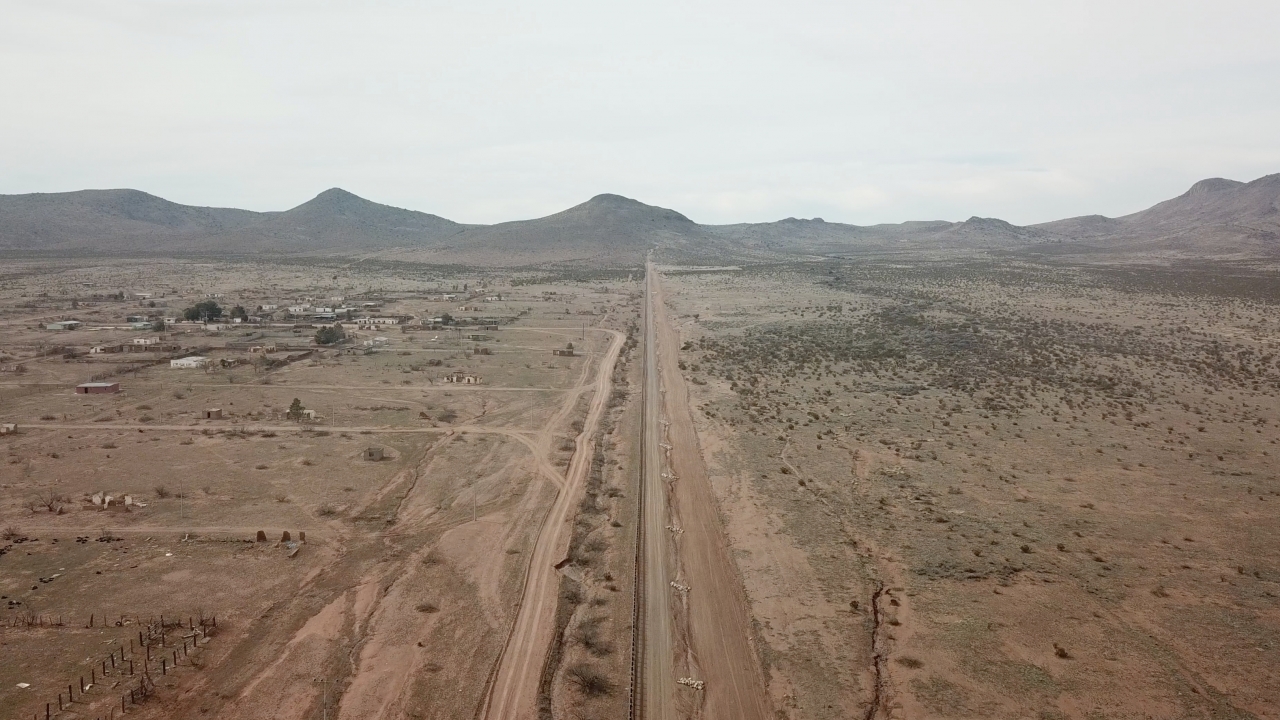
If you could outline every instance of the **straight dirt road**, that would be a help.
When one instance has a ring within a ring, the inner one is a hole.
[[[537,717],[537,699],[540,681],[554,632],[554,620],[558,598],[559,576],[555,566],[565,556],[572,533],[573,511],[577,505],[590,468],[594,448],[592,440],[606,408],[612,388],[613,369],[625,338],[621,332],[606,330],[612,336],[609,348],[600,362],[593,388],[593,394],[584,427],[576,439],[576,448],[554,504],[541,526],[527,573],[520,606],[506,645],[500,657],[484,706],[483,717],[499,720],[531,720]],[[573,407],[567,402],[562,413]]]
[[[732,558],[694,427],[685,379],[678,368],[681,338],[667,317],[661,281],[650,262],[647,269],[647,285],[652,321],[646,325],[654,374],[646,374],[647,388],[660,383],[661,396],[662,416],[646,415],[646,450],[656,446],[665,428],[665,449],[672,477],[669,505],[670,524],[680,530],[676,536],[678,571],[675,578],[682,588],[661,587],[655,582],[646,582],[647,600],[656,603],[659,596],[683,603],[685,627],[679,629],[686,641],[688,673],[705,683],[701,691],[681,686],[679,692],[701,694],[677,702],[693,716],[721,720],[767,720],[771,715],[759,660],[750,638],[750,617],[745,592]],[[663,670],[656,654],[671,631],[655,615],[655,607],[646,605],[646,629],[645,718],[668,717],[669,701],[661,701],[656,692]],[[648,518],[645,533],[664,532],[665,524]],[[656,548],[646,563],[646,573],[658,555]],[[656,535],[661,541],[672,534]]]
[[[637,575],[637,620],[638,636],[635,640],[635,684],[632,690],[632,715],[649,720],[665,720],[676,717],[675,696],[677,687],[674,669],[674,634],[669,565],[668,518],[666,492],[662,476],[664,464],[660,445],[663,441],[662,408],[654,316],[662,311],[653,304],[656,276],[650,266],[646,274],[646,300],[644,310],[644,377],[641,452],[641,526],[638,534]]]

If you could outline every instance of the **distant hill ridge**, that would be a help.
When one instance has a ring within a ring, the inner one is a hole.
[[[461,224],[437,215],[380,204],[338,188],[328,189],[301,205],[279,213],[182,205],[138,190],[118,189],[0,196],[0,250],[79,253],[372,255],[445,264],[487,264],[505,266],[562,263],[629,265],[639,263],[647,249],[657,248],[674,258],[746,261],[810,255],[830,255],[899,248],[997,249],[1084,255],[1138,253],[1192,257],[1280,257],[1280,173],[1246,183],[1219,178],[1201,180],[1181,195],[1133,214],[1116,218],[1092,215],[1021,227],[996,218],[972,217],[962,222],[920,221],[866,227],[797,217],[766,223],[703,225],[678,212],[614,194],[599,194],[586,202],[542,218],[487,225]]]

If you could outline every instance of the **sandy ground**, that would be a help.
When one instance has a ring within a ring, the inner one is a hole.
[[[0,439],[0,525],[16,531],[0,561],[0,591],[8,605],[0,643],[21,662],[3,664],[0,708],[33,711],[110,647],[126,644],[141,618],[217,613],[219,631],[198,653],[164,676],[155,696],[130,710],[140,717],[476,717],[526,595],[526,575],[549,584],[553,609],[563,537],[539,529],[572,526],[574,481],[591,465],[586,437],[596,432],[627,312],[628,296],[602,287],[541,286],[503,291],[515,300],[479,310],[524,318],[476,340],[453,334],[386,331],[378,349],[329,350],[269,369],[237,362],[249,354],[221,346],[261,330],[174,333],[175,342],[229,362],[206,372],[174,371],[143,353],[85,356],[89,345],[130,340],[122,314],[147,310],[144,303],[94,297],[75,306],[12,283],[0,289],[0,356],[16,359],[27,371],[0,378],[0,420],[19,422],[20,432]],[[185,288],[229,294],[224,304],[278,301],[279,293],[328,297],[332,268],[233,270],[212,266],[124,264],[96,269],[54,265],[29,281],[57,294],[107,278],[164,288],[166,273],[193,273],[162,291],[166,312],[194,301]],[[458,309],[434,298],[442,284],[371,271],[361,282],[383,285],[376,302],[391,312],[430,316]],[[71,384],[118,369],[124,392],[108,396],[75,396]],[[51,339],[35,318],[83,315],[87,329],[57,335],[57,355],[43,354]],[[106,709],[119,698],[112,686],[99,683],[74,707],[77,714]],[[100,491],[131,494],[144,505],[95,511],[89,496]],[[541,675],[547,639],[510,645]],[[302,427],[283,416],[294,397],[320,414],[316,422]],[[26,612],[73,620],[56,628],[13,625]],[[479,373],[485,381],[477,386],[445,385],[440,378],[455,369]],[[267,329],[267,340],[305,345],[311,331]],[[119,628],[87,628],[89,610],[125,620]],[[275,542],[284,531],[308,536],[301,546]],[[52,309],[8,313],[7,303],[45,305]],[[373,463],[362,458],[366,447],[381,447],[387,459]],[[61,514],[32,504],[43,495],[54,497]],[[573,357],[551,356],[569,341],[578,346]],[[202,417],[212,407],[222,408],[222,418]],[[260,529],[271,541],[251,542]]]
[[[608,350],[597,367],[591,402],[582,431],[575,440],[577,447],[551,510],[542,523],[531,559],[514,625],[502,653],[484,708],[484,716],[490,718],[534,718],[537,713],[537,695],[552,633],[557,597],[556,567],[565,557],[572,530],[573,513],[591,464],[593,448],[589,441],[596,433],[610,393],[614,366],[624,338],[623,333],[612,331]],[[567,415],[573,407],[566,404],[561,413]],[[558,417],[552,420],[553,425],[566,418]]]
[[[682,639],[673,649],[684,654],[673,659],[674,670],[684,678],[704,684],[701,690],[690,684],[680,684],[675,702],[676,712],[684,716],[715,718],[764,718],[771,715],[757,654],[751,644],[749,614],[740,576],[734,566],[693,427],[684,379],[677,368],[681,340],[668,321],[661,281],[652,270],[650,288],[655,347],[663,409],[661,427],[649,428],[655,441],[662,442],[669,465],[669,521],[677,531],[665,530],[676,548],[676,563],[671,587],[667,589],[676,619],[675,631]],[[654,650],[662,648],[660,637]]]
[[[1277,293],[1231,280],[1229,269],[1146,272],[979,261],[938,263],[900,257],[889,260],[777,268],[746,273],[674,274],[664,284],[684,342],[681,353],[703,450],[737,567],[744,578],[753,630],[775,716],[791,718],[983,718],[1276,717],[1280,701],[1274,655],[1280,648],[1274,540],[1280,389]]]

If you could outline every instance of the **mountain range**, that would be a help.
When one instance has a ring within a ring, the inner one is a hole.
[[[651,247],[671,261],[734,262],[919,249],[995,250],[1085,257],[1144,256],[1168,258],[1274,258],[1280,255],[1280,173],[1246,183],[1222,179],[1200,181],[1183,194],[1135,214],[1114,218],[1092,215],[1021,227],[998,219],[974,217],[962,222],[922,221],[866,226],[793,218],[767,223],[702,225],[677,212],[616,195],[598,195],[587,202],[543,218],[488,225],[461,224],[435,215],[378,204],[335,187],[286,212],[263,212],[181,205],[135,189],[87,190],[65,193],[0,195],[0,251],[47,254],[164,255],[327,255],[379,257],[434,263],[509,266],[557,264],[618,266],[638,264]]]

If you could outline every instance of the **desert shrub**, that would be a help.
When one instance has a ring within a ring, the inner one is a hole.
[[[418,612],[429,613],[434,613],[439,611],[438,605],[428,601],[419,603],[414,607]]]
[[[171,492],[166,486],[162,485],[158,485],[153,488],[156,497],[163,499],[171,496]]]
[[[613,645],[609,641],[602,637],[600,626],[605,619],[602,615],[583,620],[570,635],[571,640],[581,646],[596,657],[603,657],[613,652]]]
[[[594,666],[587,663],[576,663],[567,670],[566,675],[569,682],[576,687],[585,695],[595,697],[595,696],[610,695],[615,691],[615,685],[604,673]]]

